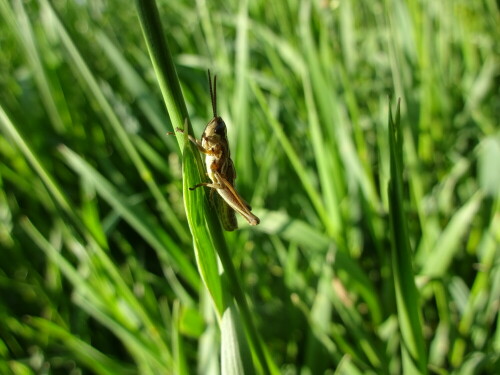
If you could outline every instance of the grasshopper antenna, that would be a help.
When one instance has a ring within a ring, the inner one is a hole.
[[[214,118],[217,117],[216,95],[216,75],[214,75],[213,88],[212,86],[212,82],[211,77],[210,70],[208,70],[208,74],[209,82],[210,93],[212,104],[213,114]]]

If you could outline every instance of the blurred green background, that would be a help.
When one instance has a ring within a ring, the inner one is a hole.
[[[183,153],[169,132],[173,130],[140,25],[152,26],[139,14],[136,2],[115,1],[0,0],[0,373],[5,374],[216,374],[220,373],[347,374],[487,374],[500,373],[500,263],[500,133],[499,4],[492,0],[329,1],[325,0],[256,1],[157,1],[162,29],[149,29],[167,40],[194,132],[198,138],[212,116],[206,69],[218,76],[218,113],[225,119],[237,174],[236,187],[261,219],[261,224],[251,228],[239,218],[241,230],[221,236],[202,190],[183,202],[183,179],[197,165],[192,152]],[[389,109],[402,99],[398,135],[403,141],[403,203],[399,220],[389,208],[396,200],[388,193],[393,145],[389,141]],[[223,255],[219,276],[215,254],[226,248],[238,277],[232,279]],[[216,239],[200,237],[196,228],[207,229]],[[248,306],[237,295],[244,292]]]

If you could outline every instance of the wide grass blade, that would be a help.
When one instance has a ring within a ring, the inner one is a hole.
[[[218,224],[216,216],[207,201],[203,188],[199,188],[192,191],[188,188],[195,185],[204,177],[199,172],[198,164],[199,158],[199,152],[196,148],[190,147],[187,142],[183,155],[183,190],[186,213],[193,237],[194,245],[198,268],[207,288],[211,295],[214,306],[221,318],[225,308],[223,301],[224,299],[217,261],[217,252],[213,240],[213,236],[206,223],[206,220],[210,220],[214,224],[216,230],[221,230]],[[207,212],[212,213],[208,218],[205,217]]]
[[[177,136],[183,153],[183,187],[186,210],[195,245],[195,250],[202,278],[211,295],[220,318],[229,306],[221,299],[222,295],[218,288],[223,279],[217,277],[215,254],[218,254],[223,267],[226,280],[223,284],[225,288],[224,294],[235,296],[251,345],[255,353],[258,364],[264,373],[270,373],[273,364],[269,356],[266,356],[263,344],[255,327],[247,301],[234,267],[221,227],[213,211],[209,207],[204,191],[194,193],[188,189],[203,180],[203,168],[197,148],[188,141],[187,134],[192,133],[191,129],[186,129],[186,134]],[[183,124],[187,124],[189,128],[189,120],[183,97],[175,68],[168,45],[164,37],[155,1],[149,0],[136,3],[143,32],[150,55],[169,115],[174,128],[183,128]],[[227,334],[222,330],[221,335]]]

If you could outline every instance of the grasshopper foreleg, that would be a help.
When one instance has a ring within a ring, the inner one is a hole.
[[[222,189],[223,187],[224,186],[220,184],[206,183],[200,183],[192,187],[189,187],[189,190],[194,190],[199,187],[204,186],[214,189]]]

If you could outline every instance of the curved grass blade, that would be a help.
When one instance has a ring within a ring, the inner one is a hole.
[[[207,246],[203,251],[217,252],[219,256],[228,280],[224,285],[224,291],[235,298],[250,341],[259,365],[264,373],[278,373],[260,338],[255,326],[240,282],[235,271],[221,227],[215,214],[208,206],[208,202],[203,191],[192,201],[190,196],[193,192],[187,190],[193,178],[198,178],[197,184],[203,179],[204,174],[199,153],[192,145],[186,147],[186,143],[190,144],[186,137],[192,129],[188,129],[183,135],[177,132],[177,139],[181,147],[181,151],[185,153],[183,170],[185,171],[183,184],[186,209],[191,218],[190,223],[194,241]],[[182,128],[185,121],[189,127],[189,119],[172,57],[163,33],[157,7],[154,0],[137,0],[136,4],[141,25],[148,49],[171,121],[174,128]],[[203,221],[199,214],[204,213],[205,225],[202,225]],[[207,264],[211,275],[213,265]],[[218,300],[214,300],[215,307],[219,305]],[[202,206],[193,204],[203,202]],[[196,258],[202,259],[198,253]],[[213,255],[208,255],[207,261]],[[224,310],[228,307],[225,303]],[[211,241],[207,241],[210,235]]]
[[[223,295],[216,255],[217,253],[213,243],[212,236],[205,223],[206,219],[216,223],[217,218],[213,216],[206,218],[205,213],[211,211],[203,189],[196,189],[190,192],[189,188],[199,182],[202,178],[197,165],[199,161],[197,157],[199,153],[197,149],[190,146],[188,141],[183,154],[183,190],[186,213],[189,225],[193,238],[193,242],[198,268],[204,282],[211,296],[219,317],[222,316],[225,307],[223,303]]]

